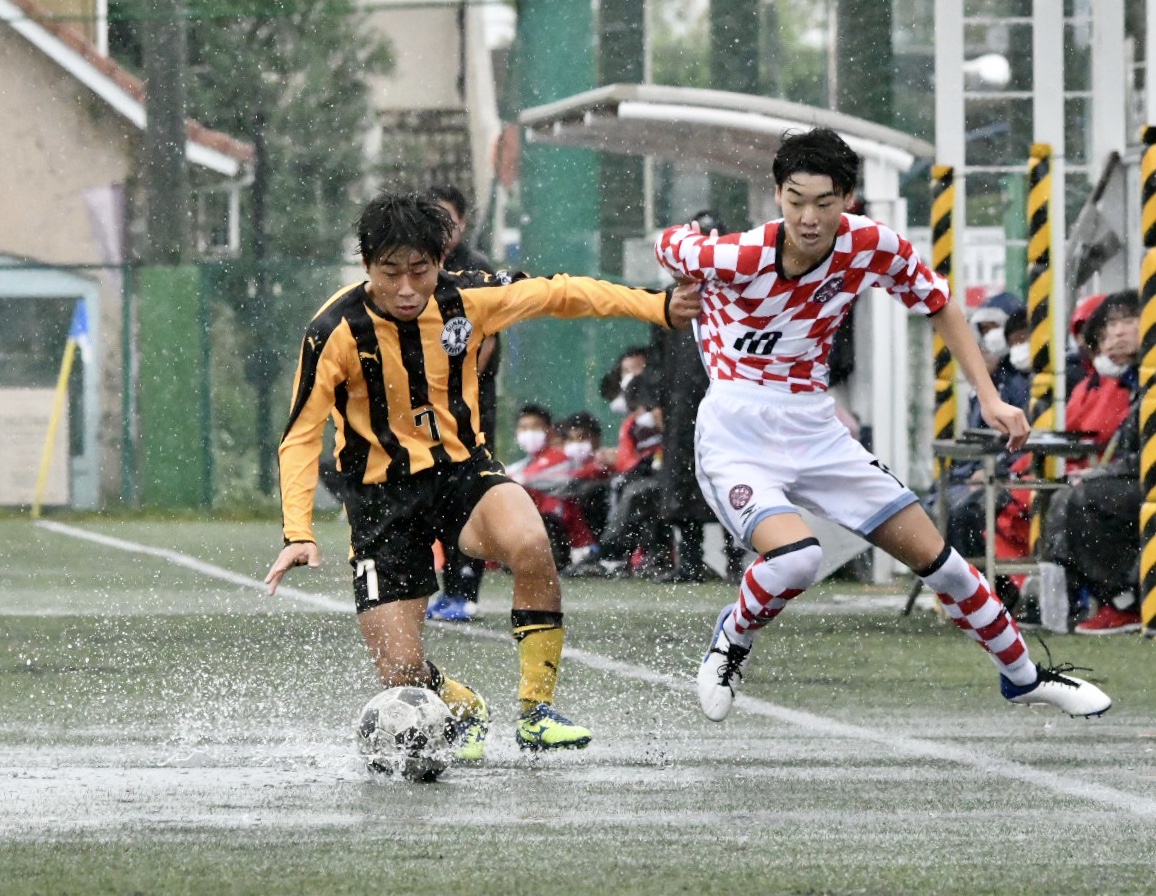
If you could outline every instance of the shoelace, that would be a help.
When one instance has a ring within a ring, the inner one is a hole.
[[[719,671],[719,681],[721,685],[729,686],[732,679],[736,676],[741,681],[742,677],[741,664],[749,652],[732,643],[725,652],[717,647],[713,647],[711,651],[724,655],[725,661]]]
[[[1078,667],[1070,663],[1062,663],[1057,666],[1048,667],[1038,666],[1038,672],[1040,681],[1049,681],[1075,688],[1080,686],[1076,681],[1063,677],[1068,673],[1076,671],[1092,671],[1084,667]]]
[[[1041,636],[1037,633],[1036,637],[1045,651],[1048,665],[1037,664],[1040,681],[1051,681],[1078,689],[1079,684],[1064,676],[1076,671],[1089,672],[1094,671],[1089,667],[1081,667],[1068,662],[1055,664],[1047,644]]]

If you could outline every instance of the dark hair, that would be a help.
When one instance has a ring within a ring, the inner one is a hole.
[[[526,416],[535,416],[543,420],[547,427],[552,427],[553,423],[552,413],[544,406],[536,403],[527,403],[520,408],[518,414],[518,418]]]
[[[816,128],[806,132],[785,132],[779,149],[772,164],[772,172],[776,185],[782,188],[793,175],[800,173],[829,176],[836,191],[843,196],[854,191],[858,178],[860,158],[835,131],[828,128]]]
[[[600,440],[602,432],[601,423],[589,411],[580,411],[570,415],[562,422],[560,429],[563,435],[572,430],[576,430],[589,435],[596,439]]]
[[[1094,353],[1098,351],[1098,343],[1107,324],[1116,320],[1135,318],[1139,316],[1139,294],[1137,289],[1128,289],[1107,295],[1089,318],[1083,330],[1084,339],[1090,350]]]
[[[401,249],[412,249],[440,264],[454,233],[454,224],[445,210],[431,196],[414,193],[399,193],[381,192],[365,206],[356,223],[359,253],[367,263],[377,262],[386,254]]]
[[[652,409],[659,406],[659,401],[656,386],[649,377],[644,374],[631,379],[625,388],[624,396],[627,406],[632,411],[643,409]]]
[[[451,183],[442,183],[431,186],[428,191],[435,200],[449,203],[456,211],[459,217],[465,217],[469,209],[469,205],[463,192]]]
[[[1021,307],[1016,309],[1009,313],[1003,327],[1005,336],[1015,332],[1023,331],[1028,329],[1028,319],[1026,309]]]
[[[603,376],[600,381],[599,392],[602,398],[608,402],[612,401],[620,395],[622,391],[621,387],[622,365],[623,361],[631,357],[642,357],[649,360],[649,350],[646,346],[636,345],[624,349],[612,366]]]
[[[716,212],[710,209],[703,209],[696,213],[691,220],[698,223],[702,232],[707,235],[713,230],[717,231],[721,236],[729,232],[726,225]]]
[[[649,354],[648,346],[638,345],[628,347],[622,351],[616,363],[616,369],[620,370],[623,361],[631,357],[639,357],[648,358]]]

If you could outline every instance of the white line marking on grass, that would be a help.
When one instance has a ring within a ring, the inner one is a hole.
[[[748,713],[778,720],[817,735],[880,743],[912,757],[970,767],[988,776],[995,775],[1033,785],[1052,792],[1106,805],[1145,818],[1156,817],[1156,801],[1110,787],[1087,782],[935,741],[892,734],[867,727],[844,723],[805,711],[795,710],[745,695],[736,697],[736,708]],[[264,590],[264,583],[171,550],[152,547],[91,532],[63,524],[41,521],[36,524],[56,533],[88,540],[121,550],[154,556],[203,574],[239,585]],[[695,693],[695,685],[691,680],[568,646],[563,654],[569,659],[601,672],[683,693]],[[280,587],[277,593],[326,609],[351,611],[349,604],[289,587]],[[457,624],[433,623],[469,637],[508,643],[509,635]]]
[[[131,553],[150,555],[205,575],[243,587],[255,588],[264,592],[266,588],[264,582],[245,576],[172,550],[154,547],[92,532],[87,530],[55,522],[39,521],[38,526],[56,533],[82,539]],[[324,609],[351,612],[353,608],[351,602],[341,601],[282,585],[278,588],[276,598],[286,597]]]

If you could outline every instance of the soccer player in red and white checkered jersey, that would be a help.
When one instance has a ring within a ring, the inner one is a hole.
[[[793,599],[817,580],[822,549],[797,509],[802,506],[853,530],[912,569],[936,592],[953,621],[987,651],[1000,673],[1001,693],[1014,703],[1048,703],[1074,716],[1098,716],[1112,705],[1107,695],[1086,681],[1034,664],[1017,626],[984,577],[947,544],[914,495],[837,421],[828,387],[828,358],[836,331],[858,296],[872,287],[883,288],[913,312],[928,316],[974,387],[986,422],[1007,436],[1009,450],[1022,447],[1031,430],[1023,412],[1000,399],[961,310],[950,299],[947,281],[927,267],[904,237],[869,218],[844,212],[853,198],[860,159],[835,132],[822,128],[785,136],[773,166],[777,201],[784,217],[742,233],[704,235],[696,223],[668,228],[656,243],[657,259],[679,281],[699,282],[704,305],[695,329],[712,384],[697,413],[696,472],[708,504],[733,535],[760,555],[744,572],[737,602],[722,610],[698,675],[698,694],[705,715],[718,722],[728,714],[755,636]]]

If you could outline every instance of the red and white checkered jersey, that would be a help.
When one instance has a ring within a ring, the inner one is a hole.
[[[826,391],[828,383],[828,357],[836,331],[859,294],[871,287],[884,288],[910,310],[927,315],[937,312],[950,300],[947,281],[924,264],[909,242],[888,227],[863,216],[843,214],[832,252],[817,266],[795,279],[786,278],[778,264],[785,232],[781,219],[744,232],[715,237],[695,234],[686,224],[666,229],[654,247],[660,264],[678,278],[700,281],[703,306],[697,328],[700,349],[712,380],[745,380],[797,392]]]

